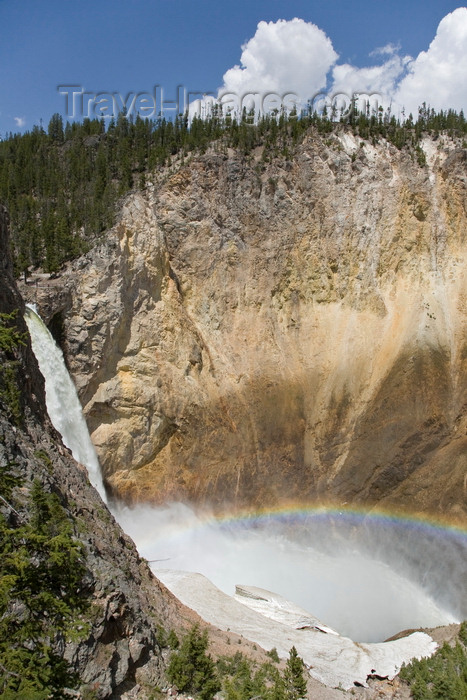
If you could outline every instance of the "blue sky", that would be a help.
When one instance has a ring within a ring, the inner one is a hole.
[[[296,25],[283,35],[288,58],[278,57],[285,66],[279,86],[297,88],[293,74],[306,69],[293,62],[300,60],[294,39],[295,28],[304,41],[317,42],[316,52],[308,57],[310,69],[309,84],[318,86],[323,76],[315,76],[312,64],[326,37],[329,41],[329,70],[327,83],[342,86],[345,81],[354,87],[364,83],[378,88],[390,80],[394,92],[407,64],[404,57],[410,56],[415,62],[420,51],[427,51],[443,18],[461,5],[447,0],[353,0],[272,0],[223,2],[210,0],[74,0],[0,0],[0,29],[2,36],[0,48],[0,137],[11,131],[24,131],[43,120],[45,127],[54,112],[65,114],[65,97],[56,90],[58,85],[78,85],[93,93],[106,92],[152,91],[154,84],[163,85],[167,97],[174,95],[176,86],[181,84],[191,91],[215,91],[224,84],[230,86],[239,81],[246,85],[263,77],[252,68],[258,58],[274,63],[273,25],[263,25],[262,33],[251,46],[253,55],[250,68],[230,75],[230,80],[224,81],[224,73],[241,62],[242,46],[256,35],[258,22],[274,23],[281,19],[301,18],[307,25]],[[464,16],[460,16],[447,28],[438,50],[447,51],[455,42],[461,55],[465,47]],[[450,59],[457,72],[452,81],[467,83],[457,54]],[[361,71],[383,63],[385,67],[375,74]],[[370,55],[376,48],[392,45],[385,54]],[[411,84],[423,87],[417,73]],[[452,88],[441,100],[455,94]],[[425,74],[433,72],[425,65]],[[456,42],[450,39],[456,31]],[[393,63],[396,54],[400,63]]]

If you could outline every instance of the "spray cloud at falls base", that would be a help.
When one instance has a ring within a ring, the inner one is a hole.
[[[141,506],[131,509],[113,504],[114,514],[124,529],[134,540],[141,554],[150,560],[164,578],[163,568],[194,571],[204,574],[225,593],[232,594],[236,584],[255,585],[279,593],[312,613],[341,633],[357,641],[380,641],[404,629],[435,626],[456,621],[467,616],[467,538],[465,534],[419,524],[335,513],[300,512],[226,521],[203,517],[180,503],[160,508]],[[34,311],[29,309],[26,314],[34,351],[45,379],[48,411],[52,421],[77,461],[85,465],[92,483],[105,499],[105,493],[97,460],[81,410],[75,388],[68,374],[63,357],[48,330]]]
[[[398,522],[388,519],[332,512],[301,511],[224,521],[197,514],[181,503],[159,508],[140,506],[133,509],[117,507],[116,516],[122,526],[138,545],[140,553],[150,561],[157,574],[164,580],[164,568],[201,572],[225,593],[233,594],[236,584],[255,585],[278,593],[299,605],[339,632],[357,641],[381,641],[405,629],[432,627],[457,621],[467,616],[467,539],[463,533],[452,533],[422,524]]]

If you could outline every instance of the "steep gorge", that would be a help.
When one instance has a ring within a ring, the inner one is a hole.
[[[24,343],[12,351],[0,343],[0,465],[2,485],[0,499],[0,515],[8,536],[25,525],[35,523],[30,494],[38,484],[44,499],[54,497],[63,519],[57,522],[61,536],[70,528],[72,540],[81,550],[79,562],[85,570],[77,595],[86,602],[84,611],[74,621],[74,635],[63,631],[63,606],[54,617],[50,612],[50,600],[58,599],[57,606],[64,605],[65,589],[49,590],[56,580],[47,578],[41,566],[45,545],[35,551],[24,537],[16,554],[24,566],[18,582],[15,578],[15,570],[8,566],[13,552],[2,528],[2,598],[1,615],[2,629],[0,694],[4,697],[48,697],[53,688],[37,680],[47,676],[45,670],[53,663],[53,654],[65,659],[70,671],[76,674],[83,696],[77,690],[67,689],[61,697],[123,698],[128,697],[148,697],[156,686],[165,682],[164,636],[169,628],[182,629],[193,623],[193,614],[182,606],[152,574],[147,563],[140,558],[133,543],[120,528],[89,481],[84,467],[76,463],[49,421],[45,402],[44,383],[32,351],[23,317],[24,306],[13,277],[13,266],[8,254],[8,218],[4,207],[0,205],[0,249],[4,252],[0,276],[0,315],[15,313],[13,321],[19,333],[24,334]],[[11,393],[3,390],[8,367],[13,368],[19,411],[11,410]],[[31,625],[27,610],[37,611],[37,599],[48,637],[36,637],[37,628]],[[57,569],[67,572],[63,541],[57,548],[62,555]],[[24,682],[18,693],[8,684],[12,676],[18,679],[17,686]]]
[[[375,145],[357,140],[346,129],[326,139],[310,133],[289,160],[267,157],[260,148],[251,157],[215,148],[157,173],[144,192],[128,195],[118,223],[98,246],[73,264],[60,291],[39,290],[38,300],[50,317],[62,315],[64,346],[109,487],[128,502],[185,500],[217,507],[269,507],[288,502],[376,505],[430,513],[460,521],[466,516],[467,380],[466,306],[467,154],[460,144],[447,139],[425,140],[426,166],[382,140]]]

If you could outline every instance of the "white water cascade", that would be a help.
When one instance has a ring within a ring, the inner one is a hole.
[[[27,305],[25,318],[31,338],[32,348],[38,362],[40,370],[45,379],[46,401],[49,416],[55,428],[61,435],[64,443],[71,451],[76,461],[86,467],[91,484],[95,487],[105,502],[106,498],[96,451],[91,441],[76,389],[66,367],[63,354],[52,336],[33,306]]]

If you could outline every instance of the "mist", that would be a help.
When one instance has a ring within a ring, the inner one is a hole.
[[[113,512],[123,528],[133,539],[141,555],[147,559],[155,571],[164,568],[202,573],[227,594],[233,595],[236,584],[259,586],[286,597],[354,641],[380,641],[409,628],[437,626],[467,618],[467,534],[386,518],[356,516],[348,513],[297,513],[228,521],[217,520],[205,513],[197,513],[181,503],[158,508],[141,506],[131,509],[113,503]],[[77,460],[85,464],[92,482],[105,498],[98,462],[81,410],[75,388],[68,374],[62,354],[34,309],[28,309],[25,316],[40,369],[45,378],[47,407],[52,421]]]
[[[178,503],[160,507],[139,506],[134,508],[114,506],[115,517],[135,542],[141,556],[147,559],[154,571],[164,568],[202,573],[227,594],[234,595],[236,584],[255,585],[280,594],[300,606],[343,635],[360,642],[382,641],[403,630],[436,626],[459,621],[467,616],[467,536],[415,523],[411,524],[331,513],[303,516],[273,516],[258,520],[220,521]]]

